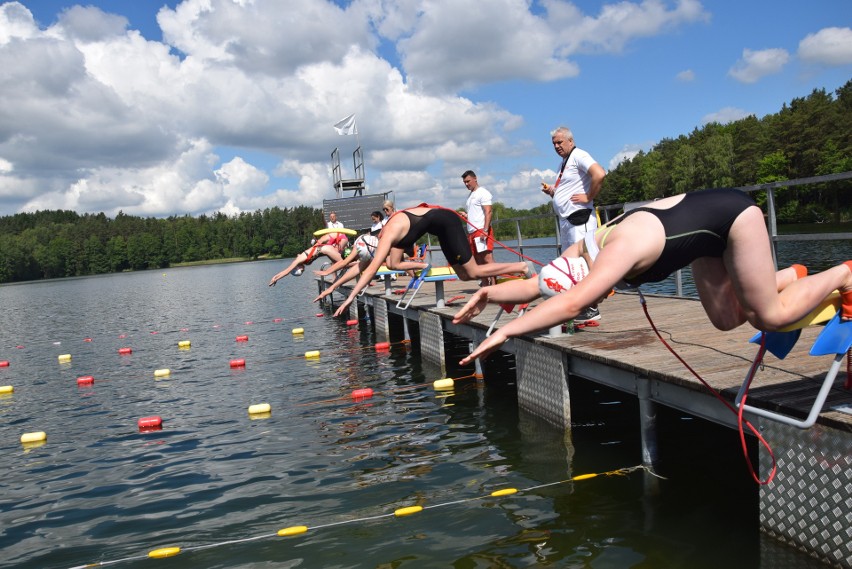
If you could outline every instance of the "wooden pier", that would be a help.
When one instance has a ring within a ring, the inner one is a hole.
[[[583,328],[570,335],[551,336],[547,333],[511,339],[502,348],[516,358],[519,406],[560,428],[570,429],[570,376],[578,376],[635,395],[639,400],[638,428],[642,429],[643,457],[651,464],[655,456],[654,405],[665,405],[729,427],[736,427],[736,416],[712,395],[658,339],[647,320],[637,294],[617,293],[599,306],[602,319],[599,326]],[[772,484],[760,487],[760,525],[765,532],[831,565],[852,568],[852,390],[845,389],[846,373],[838,375],[814,427],[801,429],[750,413],[746,417],[772,445],[779,470]],[[665,340],[705,381],[732,403],[759,348],[748,340],[758,332],[747,325],[725,333],[712,327],[698,300],[646,295],[649,314]],[[401,276],[390,293],[380,282],[372,286],[349,308],[352,319],[369,309],[378,338],[390,336],[391,327],[402,326],[406,335],[416,322],[418,334],[411,334],[412,342],[419,342],[423,358],[444,367],[444,338],[447,333],[480,343],[500,310],[495,304],[469,323],[454,326],[451,318],[479,287],[477,282],[450,281],[441,283],[444,298],[457,300],[439,309],[435,284],[427,283],[407,308],[397,308],[398,293],[409,281]],[[834,358],[807,354],[821,327],[805,328],[797,344],[783,360],[767,353],[748,394],[748,404],[796,418],[806,417]],[[766,478],[772,461],[762,447],[759,458],[760,476]],[[517,317],[515,313],[502,315],[497,326]],[[339,292],[347,295],[351,289],[344,285]]]

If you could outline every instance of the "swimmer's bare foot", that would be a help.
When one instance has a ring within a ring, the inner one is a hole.
[[[841,288],[840,292],[841,298],[841,320],[846,321],[852,321],[852,277],[847,281],[849,284],[849,288],[845,291]],[[843,264],[852,272],[852,261],[847,261]]]

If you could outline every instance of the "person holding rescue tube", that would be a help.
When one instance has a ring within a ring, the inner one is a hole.
[[[566,257],[584,257],[589,267],[588,275],[564,293],[548,299],[534,309],[497,330],[460,363],[465,364],[490,354],[510,338],[549,328],[573,318],[586,308],[603,300],[614,287],[633,286],[662,280],[675,271],[689,264],[701,303],[712,324],[719,330],[731,330],[746,322],[763,331],[776,331],[803,318],[836,288],[841,294],[841,319],[852,320],[852,260],[808,277],[806,267],[797,264],[776,272],[762,212],[748,195],[735,189],[710,189],[669,197],[629,211],[593,232],[567,250]],[[532,286],[521,283],[506,283],[478,290],[454,318],[454,323],[466,322],[481,312],[488,302],[518,302],[527,300]]]
[[[519,273],[529,277],[536,275],[532,265],[524,262],[506,263],[493,263],[486,265],[476,265],[468,241],[466,231],[458,214],[450,209],[438,206],[422,204],[416,207],[396,212],[387,222],[380,235],[374,258],[362,274],[349,296],[335,312],[335,316],[342,315],[356,297],[370,282],[387,258],[388,268],[399,270],[417,269],[423,265],[410,261],[403,261],[403,252],[407,249],[426,233],[436,236],[446,259],[460,279],[466,281],[509,273]]]

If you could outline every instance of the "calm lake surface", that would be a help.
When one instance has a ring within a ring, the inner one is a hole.
[[[636,466],[641,462],[636,401],[619,393],[572,378],[572,432],[559,432],[517,410],[512,359],[487,367],[485,381],[460,380],[451,394],[437,393],[430,385],[443,374],[422,363],[417,345],[408,350],[395,338],[390,353],[375,353],[375,339],[364,321],[352,328],[311,303],[317,285],[309,276],[284,278],[275,289],[265,285],[285,261],[184,268],[0,286],[0,359],[11,363],[0,371],[0,385],[14,385],[14,393],[0,399],[0,567],[56,568],[96,563],[118,567],[233,568],[456,567],[701,568],[820,567],[814,560],[759,535],[758,490],[748,475],[735,432],[661,408],[659,479],[642,471],[569,482],[570,477]],[[473,371],[453,367],[468,346],[449,346],[447,377],[462,377]],[[46,431],[47,444],[29,449],[20,443],[22,433]],[[163,561],[145,558],[150,550],[181,546],[180,555]],[[139,417],[162,416],[162,431],[139,432]],[[268,418],[251,419],[247,407],[263,402],[272,406]],[[312,528],[300,536],[277,537],[277,530],[301,524]],[[393,510],[414,504],[426,507],[422,513],[396,518]],[[372,399],[352,402],[352,390],[372,387]],[[509,487],[521,490],[513,496],[488,497],[492,491]],[[78,376],[93,375],[93,386],[77,387]],[[320,350],[320,359],[305,359],[305,351]],[[230,368],[236,358],[246,359],[245,368]],[[169,377],[155,377],[155,371],[168,368]],[[191,349],[178,349],[179,341],[191,341]],[[121,347],[132,347],[132,355],[118,355]],[[72,354],[71,363],[59,363],[62,354]]]

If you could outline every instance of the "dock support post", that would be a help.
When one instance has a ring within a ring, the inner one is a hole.
[[[421,312],[419,318],[421,356],[427,361],[440,367],[442,375],[446,371],[446,367],[444,341],[444,336],[442,323],[442,319],[440,315],[427,312]]]
[[[567,356],[563,354],[529,342],[517,342],[515,350],[518,384],[518,406],[559,428],[570,429],[571,422],[570,401],[567,380]]]
[[[637,376],[637,393],[639,401],[640,422],[640,426],[642,450],[642,461],[644,466],[652,466],[657,462],[658,458],[656,410],[656,405],[651,398],[651,382],[647,377]]]
[[[375,332],[377,338],[381,337],[383,341],[390,341],[390,334],[388,318],[387,301],[382,298],[377,296],[373,301],[374,320]]]

